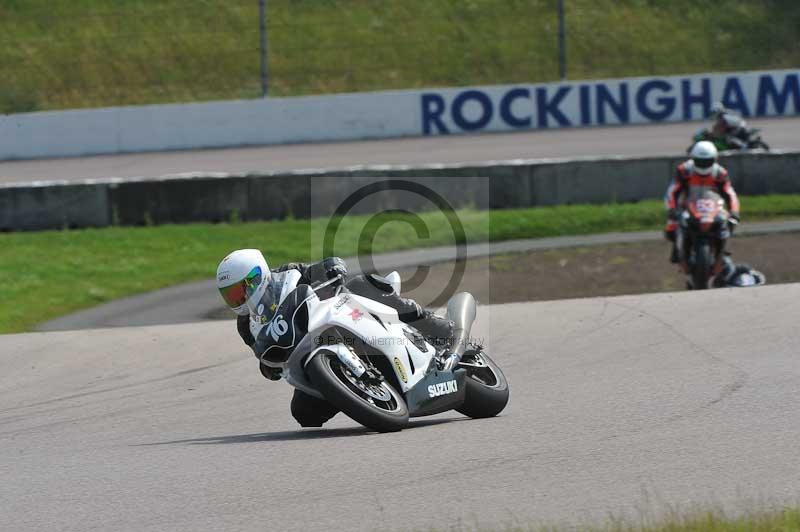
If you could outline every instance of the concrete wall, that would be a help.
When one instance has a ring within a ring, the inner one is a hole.
[[[109,204],[108,184],[55,184],[47,186],[24,186],[0,188],[0,231],[19,230],[34,230],[109,226],[111,222]]]
[[[154,180],[98,180],[77,184],[38,184],[34,186],[0,186],[0,231],[31,230],[149,224],[280,219],[290,215],[299,218],[330,215],[346,197],[367,184],[393,177],[423,184],[444,196],[453,207],[506,208],[564,204],[622,202],[662,197],[675,166],[682,157],[617,157],[499,162],[471,165],[439,165],[333,169],[320,173],[255,174],[251,175],[179,176]],[[723,157],[722,162],[730,171],[736,188],[740,194],[800,193],[800,152],[740,153]],[[353,214],[400,208],[421,211],[429,206],[419,199],[394,193],[373,196],[358,205]]]
[[[29,158],[303,142],[540,129],[602,125],[672,122],[704,119],[717,100],[747,116],[787,116],[800,114],[800,70],[788,70],[699,74],[687,76],[647,77],[533,84],[390,91],[302,97],[123,107],[0,115],[0,160]]]

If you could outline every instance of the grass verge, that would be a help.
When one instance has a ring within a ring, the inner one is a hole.
[[[670,512],[666,518],[656,521],[648,519],[638,525],[624,519],[610,518],[605,525],[581,525],[574,527],[547,526],[543,525],[519,526],[515,525],[502,528],[493,528],[477,527],[473,529],[456,529],[460,530],[473,530],[477,532],[559,532],[563,530],[573,530],[589,532],[793,532],[800,531],[800,508],[785,508],[777,511],[749,512],[738,517],[731,517],[720,511],[713,510],[683,514],[678,512]]]
[[[800,531],[800,509],[794,508],[789,508],[782,511],[747,514],[737,518],[728,517],[724,513],[711,511],[688,516],[676,516],[663,523],[644,527],[627,527],[623,525],[609,528],[615,531],[623,532],[640,530],[645,532],[737,532]]]
[[[257,0],[130,0],[7,0],[0,3],[0,113],[81,107],[260,97],[259,58],[259,12]],[[554,81],[559,79],[556,1],[546,0],[268,0],[267,21],[270,95],[277,96],[421,87]],[[568,0],[566,5],[567,73],[573,79],[796,67],[800,58],[800,4],[794,0],[717,0],[712,4],[690,0],[663,2],[636,0]]]
[[[321,253],[319,242],[329,220],[318,219],[244,223],[169,225],[153,227],[115,227],[100,229],[0,234],[0,333],[28,331],[37,324],[71,312],[123,297],[189,281],[212,278],[218,261],[232,249],[252,247],[264,250],[272,266],[291,261],[319,260]],[[482,211],[462,210],[457,213],[469,242],[654,229],[663,226],[664,215],[661,201],[644,201],[627,204],[557,206],[515,210]],[[351,216],[343,219],[334,244],[334,253],[341,256],[451,244],[455,240],[447,221],[441,213],[424,213],[420,216],[431,233],[422,241],[403,217],[386,215],[368,223],[370,216]],[[743,222],[780,218],[800,217],[800,195],[743,197]]]

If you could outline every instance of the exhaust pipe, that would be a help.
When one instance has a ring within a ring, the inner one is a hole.
[[[469,293],[465,292],[460,292],[449,299],[447,306],[447,316],[454,324],[453,344],[452,353],[446,360],[444,366],[444,370],[451,371],[458,363],[466,350],[469,340],[472,326],[476,317],[476,302],[473,296]]]

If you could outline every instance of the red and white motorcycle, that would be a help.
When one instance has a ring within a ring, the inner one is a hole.
[[[697,290],[718,287],[733,287],[756,286],[765,284],[767,278],[761,273],[745,265],[734,265],[724,253],[726,242],[731,233],[729,226],[733,221],[729,216],[723,200],[719,194],[711,189],[697,186],[688,200],[680,219],[677,244],[679,250],[681,267],[687,275],[687,288]]]

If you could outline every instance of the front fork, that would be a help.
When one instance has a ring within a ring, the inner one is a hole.
[[[681,224],[676,231],[676,240],[675,244],[678,250],[680,260],[679,265],[683,273],[687,275],[689,274],[689,270],[688,259],[690,254],[688,247],[690,243],[689,239],[685,237],[685,229]]]
[[[676,242],[680,255],[680,266],[684,274],[689,274],[690,272],[688,261],[690,250],[691,240],[685,237],[684,231],[684,227],[679,227],[676,232]],[[725,238],[713,238],[711,243],[715,261],[712,271],[713,275],[717,275],[722,271],[724,262],[724,253],[727,241]]]

